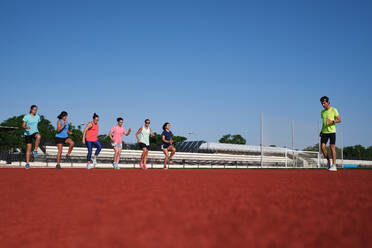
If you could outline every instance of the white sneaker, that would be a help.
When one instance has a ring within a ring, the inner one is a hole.
[[[117,163],[114,162],[113,165],[114,169],[119,170],[120,170],[120,168]]]
[[[87,164],[87,168],[88,170],[92,169],[92,165],[91,164]]]
[[[337,169],[336,165],[333,165],[327,170],[332,171],[337,171]]]
[[[92,158],[93,164],[95,167],[97,164],[97,160],[94,158]]]

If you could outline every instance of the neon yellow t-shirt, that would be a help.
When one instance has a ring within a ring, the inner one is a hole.
[[[336,117],[340,115],[339,114],[336,108],[332,107],[329,109],[323,110],[321,113],[321,117],[323,120],[322,134],[323,133],[327,134],[330,133],[336,133],[336,125],[334,124],[327,124],[327,120],[331,120],[332,121],[336,120]]]

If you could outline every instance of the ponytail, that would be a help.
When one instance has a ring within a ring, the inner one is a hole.
[[[167,122],[165,123],[164,123],[163,127],[162,127],[164,131],[166,130],[166,126],[169,124],[171,124]]]
[[[57,116],[58,119],[62,119],[63,117],[68,115],[66,111],[62,111],[60,114],[60,115]]]

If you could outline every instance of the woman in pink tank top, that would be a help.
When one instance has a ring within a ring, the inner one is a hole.
[[[109,138],[111,139],[111,143],[114,150],[114,158],[113,167],[116,169],[120,169],[119,164],[122,148],[123,139],[123,135],[124,135],[128,136],[131,132],[131,128],[129,128],[127,132],[123,126],[123,119],[124,118],[120,117],[118,118],[117,119],[117,125],[113,127],[112,128],[109,133]]]
[[[98,164],[96,159],[100,152],[102,148],[102,145],[98,139],[99,125],[98,126],[99,117],[95,112],[93,116],[93,121],[88,123],[83,132],[83,139],[82,141],[84,145],[85,143],[88,149],[87,162],[87,168],[90,169],[92,168],[90,162],[91,162],[91,158],[93,146],[97,147],[96,148],[95,154],[92,160],[94,166]]]

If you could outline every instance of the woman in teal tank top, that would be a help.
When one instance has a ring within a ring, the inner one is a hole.
[[[147,163],[149,148],[150,143],[149,139],[151,134],[151,137],[154,137],[154,135],[150,127],[149,128],[150,122],[149,118],[145,120],[145,125],[139,129],[137,133],[136,132],[137,141],[140,147],[143,151],[142,156],[141,154],[140,167],[143,169],[147,169]]]

